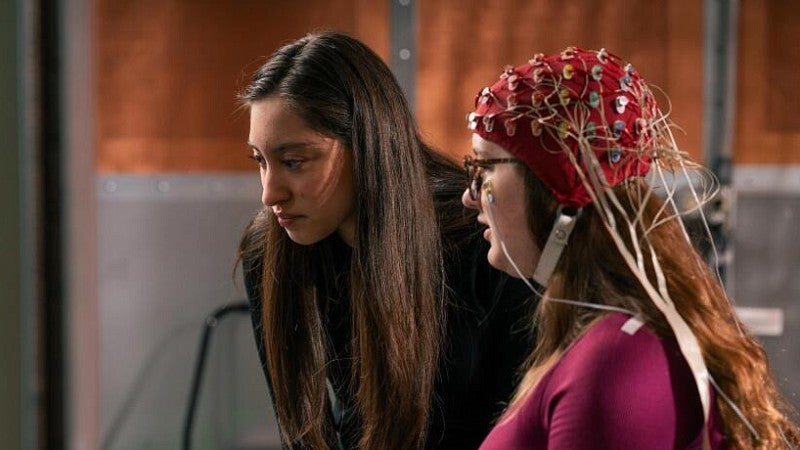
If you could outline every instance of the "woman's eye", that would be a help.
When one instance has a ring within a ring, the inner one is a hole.
[[[247,156],[251,159],[252,159],[257,162],[260,166],[264,166],[265,165],[265,161],[262,155],[254,153]]]
[[[289,169],[294,170],[299,169],[302,165],[304,161],[300,159],[284,159],[282,162],[283,165]]]

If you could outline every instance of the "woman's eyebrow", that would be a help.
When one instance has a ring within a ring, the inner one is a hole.
[[[307,141],[291,141],[279,144],[265,151],[261,150],[258,146],[253,143],[248,141],[248,145],[253,149],[263,154],[272,153],[279,153],[284,152],[290,150],[303,149],[313,145],[312,143]]]

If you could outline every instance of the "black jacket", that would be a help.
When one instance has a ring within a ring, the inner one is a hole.
[[[533,307],[532,295],[524,284],[490,267],[486,258],[488,244],[476,232],[448,242],[445,236],[445,262],[448,287],[452,293],[448,300],[446,346],[432,403],[431,418],[426,447],[444,449],[470,449],[478,447],[509,399],[518,380],[517,369],[531,350],[530,328],[527,324]],[[317,285],[326,300],[322,315],[331,345],[329,359],[328,376],[336,394],[331,416],[339,435],[341,446],[346,449],[357,448],[360,426],[352,405],[354,394],[347,389],[350,373],[349,347],[350,331],[350,314],[346,275],[349,270],[351,249],[334,234],[329,238],[337,256],[330,263],[335,264],[337,278]],[[268,372],[262,340],[260,282],[261,269],[257,261],[244,266],[245,283],[250,304],[255,337],[265,376]]]

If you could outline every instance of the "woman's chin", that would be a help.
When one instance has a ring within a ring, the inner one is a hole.
[[[290,239],[297,244],[305,246],[315,244],[319,242],[327,236],[318,234],[312,234],[295,231],[291,231],[287,230],[287,234]]]
[[[499,249],[494,245],[491,246],[488,256],[488,261],[491,266],[510,275],[511,277],[519,278],[519,276],[514,269],[512,265],[505,256],[500,249]]]
[[[522,272],[522,276],[514,267],[513,265],[499,247],[499,245],[492,245],[487,256],[488,261],[491,266],[511,276],[511,277],[520,279],[524,277],[527,278],[532,278],[533,274],[533,270],[529,270],[522,264],[520,264],[520,261],[515,261]]]

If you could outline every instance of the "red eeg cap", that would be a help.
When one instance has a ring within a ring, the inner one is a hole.
[[[552,192],[561,205],[579,208],[592,202],[580,173],[588,175],[587,168],[598,168],[584,152],[593,152],[608,186],[613,186],[630,177],[647,174],[654,145],[653,122],[661,117],[651,91],[630,64],[624,66],[620,59],[604,50],[588,51],[571,47],[556,55],[537,55],[526,63],[515,68],[507,67],[495,84],[481,91],[476,100],[476,111],[468,116],[469,127],[482,137],[499,145],[523,161]]]

